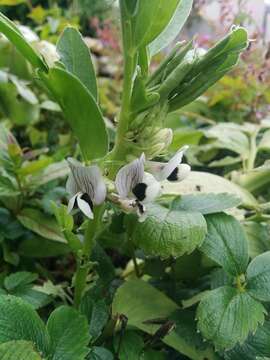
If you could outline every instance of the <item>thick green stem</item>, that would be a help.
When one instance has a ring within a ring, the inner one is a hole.
[[[95,239],[99,229],[102,216],[104,211],[104,206],[94,208],[94,220],[89,220],[87,228],[85,232],[84,243],[83,248],[77,259],[77,268],[75,276],[74,305],[77,309],[80,306],[81,300],[86,288],[87,284],[87,277],[91,268],[90,258],[95,241]]]
[[[128,14],[124,0],[120,0],[121,17],[122,31],[123,45],[124,57],[124,74],[123,87],[122,104],[118,122],[115,145],[112,151],[109,156],[109,160],[113,161],[118,162],[125,159],[127,149],[126,148],[125,139],[128,128],[130,117],[130,105],[132,93],[132,89],[134,73],[136,66],[136,62],[137,54],[133,47],[132,42],[132,27],[131,20]],[[119,167],[119,165],[113,165],[110,171],[110,177],[113,178],[115,174]]]

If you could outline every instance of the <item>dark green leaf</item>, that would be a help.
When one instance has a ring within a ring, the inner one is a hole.
[[[59,40],[57,44],[57,50],[60,55],[61,62],[63,62],[67,70],[80,79],[82,83],[86,86],[94,98],[97,100],[97,86],[95,72],[91,58],[91,55],[88,47],[85,43],[81,35],[77,29],[70,27],[66,27]]]
[[[136,225],[133,235],[133,239],[137,245],[143,249],[148,254],[156,255],[164,258],[172,256],[177,257],[182,255],[185,253],[191,253],[194,249],[202,244],[206,233],[206,223],[202,215],[197,212],[177,211],[171,210],[159,205],[152,205],[147,207],[147,217],[145,221]]]
[[[30,62],[33,67],[42,69],[43,71],[47,71],[47,66],[40,55],[39,55],[25,39],[19,30],[14,23],[10,21],[7,17],[0,13],[0,30],[10,41],[25,58]]]
[[[114,358],[111,352],[105,348],[101,347],[93,347],[87,358],[87,360],[113,360]]]
[[[232,194],[227,193],[223,193],[217,194],[210,193],[208,194],[184,195],[175,199],[172,204],[172,210],[192,211],[201,213],[205,215],[219,212],[241,205],[241,199],[236,196]]]
[[[159,325],[145,323],[146,320],[160,319],[161,318],[167,319],[174,315],[177,310],[179,310],[178,306],[164,294],[153,287],[149,284],[141,280],[132,280],[124,283],[117,291],[115,295],[112,307],[112,315],[123,314],[128,317],[128,325],[137,327],[139,329],[147,333],[152,335],[159,329]],[[186,333],[185,328],[191,324],[180,325],[181,321],[179,316],[179,324],[182,328],[174,330],[167,335],[163,340],[165,343],[181,353],[192,359],[202,359],[205,357],[214,360],[216,359],[213,350],[206,345],[196,346],[198,336],[195,329],[192,331],[188,330]],[[193,340],[196,336],[195,345]]]
[[[82,83],[78,79],[70,73],[60,68],[51,68],[47,77],[44,73],[39,73],[43,81],[62,108],[63,112],[79,141],[80,147],[85,160],[91,160],[102,157],[108,152],[108,137],[104,121],[100,110],[92,95]]]
[[[212,341],[218,349],[229,349],[233,347],[238,343],[242,343],[248,336],[250,332],[255,332],[258,325],[264,323],[264,316],[266,312],[262,304],[253,299],[247,292],[241,292],[234,288],[226,286],[209,292],[202,300],[197,310],[198,328],[206,339]]]
[[[259,326],[255,334],[251,334],[243,345],[238,345],[230,351],[225,353],[225,360],[252,360],[256,359],[260,356],[262,357],[270,355],[270,351],[269,347],[270,341],[270,323],[267,319],[263,325],[264,326]]]
[[[233,217],[222,213],[210,215],[206,216],[208,232],[204,242],[201,247],[200,250],[211,259],[220,265],[227,272],[232,275],[237,276],[245,273],[248,263],[248,246],[245,234],[239,222]]]
[[[55,310],[49,317],[47,325],[48,332],[51,340],[50,345],[51,360],[83,360],[88,353],[88,349],[87,347],[89,340],[88,326],[86,318],[74,309],[66,306],[61,306]]]
[[[41,258],[45,258],[54,257],[70,253],[71,251],[67,244],[62,243],[40,237],[31,237],[21,242],[18,249],[18,253],[22,256],[26,257]]]
[[[260,255],[253,259],[249,265],[247,271],[247,289],[248,293],[258,300],[263,301],[270,301],[270,251]]]
[[[38,277],[38,275],[36,274],[24,271],[22,272],[18,272],[11,274],[5,278],[4,283],[5,288],[9,291],[14,291],[24,287],[34,282]]]
[[[142,338],[139,334],[134,331],[126,331],[121,339],[121,335],[115,338],[114,344],[115,350],[116,351],[118,350],[119,346],[119,340],[120,342],[119,360],[140,360],[144,346],[144,342]]]

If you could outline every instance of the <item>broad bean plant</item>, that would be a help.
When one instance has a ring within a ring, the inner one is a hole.
[[[235,210],[237,206],[252,207],[253,196],[236,185],[215,175],[191,171],[188,161],[189,146],[183,144],[173,153],[169,151],[174,136],[173,131],[164,125],[168,116],[194,101],[235,66],[249,44],[247,31],[241,27],[233,27],[228,34],[208,51],[202,51],[193,41],[174,43],[192,8],[192,0],[119,0],[119,8],[122,36],[123,66],[123,85],[120,111],[115,121],[115,137],[109,136],[108,127],[99,105],[99,90],[90,52],[78,30],[67,26],[57,41],[57,53],[40,52],[26,40],[17,26],[0,13],[0,30],[32,66],[35,80],[61,108],[79,146],[65,161],[66,187],[66,196],[62,203],[51,202],[56,221],[53,234],[74,260],[69,291],[63,293],[60,286],[47,283],[46,288],[32,284],[37,280],[34,273],[23,271],[7,276],[2,281],[0,301],[0,358],[14,360],[62,359],[67,360],[100,359],[182,359],[205,360],[269,359],[270,324],[268,318],[270,295],[270,253],[262,251],[251,257],[245,231]],[[35,217],[35,230],[33,226],[34,201],[25,209],[25,196],[30,194],[34,198],[43,177],[33,186],[30,167],[28,171],[16,173],[16,161],[21,151],[16,139],[1,126],[0,143],[2,152],[1,165],[13,163],[13,167],[3,166],[1,181],[9,186],[9,193],[0,193],[1,200],[18,218],[22,224],[44,237],[46,227],[52,232],[52,222],[44,224]],[[158,66],[152,66],[153,57],[169,46],[170,50]],[[49,316],[34,310],[49,305]],[[52,294],[52,289],[57,296],[51,302],[46,294]],[[52,179],[58,176],[56,168]],[[13,205],[8,201],[12,195]]]

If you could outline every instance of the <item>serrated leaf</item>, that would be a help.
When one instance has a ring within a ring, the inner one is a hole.
[[[0,343],[16,340],[23,340],[32,342],[35,348],[41,353],[47,353],[49,341],[47,332],[44,324],[31,305],[14,296],[8,295],[2,295],[0,298]]]
[[[251,334],[243,345],[238,345],[230,351],[225,353],[225,360],[250,360],[259,359],[259,357],[270,356],[270,350],[269,346],[270,342],[270,323],[267,319],[262,326],[259,326],[255,334]]]
[[[22,271],[23,272],[18,272],[11,274],[4,279],[4,284],[5,288],[9,291],[12,291],[17,290],[30,284],[35,281],[38,277],[38,275],[30,272]]]
[[[104,121],[99,107],[91,94],[78,78],[63,69],[57,68],[51,68],[48,74],[48,76],[41,72],[40,73],[40,77],[44,83],[58,102],[62,109],[66,118],[79,141],[80,147],[85,160],[91,160],[102,157],[108,152],[108,137]]]
[[[247,272],[247,289],[248,293],[258,300],[263,301],[270,301],[270,253],[269,251],[265,253],[258,256],[252,260],[248,267]]]
[[[247,292],[241,292],[234,288],[227,286],[225,286],[209,292],[202,300],[199,305],[197,310],[198,328],[206,339],[212,341],[217,349],[229,349],[233,347],[238,343],[244,342],[248,336],[250,332],[255,332],[258,325],[263,323],[266,311],[262,304],[253,299]]]
[[[25,58],[25,59],[29,61],[34,68],[39,68],[43,70],[43,71],[47,71],[47,66],[40,55],[36,52],[33,48],[25,39],[18,28],[17,28],[13,22],[9,20],[6,16],[0,13],[0,32],[2,32],[16,48]]]
[[[128,317],[128,325],[133,326],[149,334],[153,335],[158,330],[159,325],[145,323],[146,320],[159,319],[167,319],[172,317],[174,321],[175,312],[180,309],[177,304],[176,304],[164,294],[149,284],[141,280],[132,280],[124,283],[117,291],[114,298],[112,308],[112,315],[123,314]],[[185,320],[185,324],[181,323],[181,315],[177,321],[180,321],[176,329],[170,332],[167,336],[162,339],[163,342],[181,353],[192,359],[199,359],[208,358],[212,360],[216,360],[214,353],[210,347],[207,344],[203,345],[202,340],[198,347],[198,335],[195,329],[186,331],[186,329],[191,323],[191,319],[188,315],[188,324]]]
[[[89,336],[87,320],[85,317],[76,310],[67,306],[62,306],[53,311],[48,320],[47,327],[50,338],[50,352],[52,360],[84,360],[89,350],[87,347],[89,340]]]
[[[34,209],[27,208],[22,210],[21,210],[17,217],[20,222],[28,229],[39,235],[43,236],[45,238],[59,242],[66,243],[66,240],[61,232],[59,227],[54,219],[47,216],[38,210]]]
[[[9,341],[0,345],[0,356],[1,360],[42,360],[42,359],[39,353],[35,351],[32,343],[31,342],[23,341]]]
[[[60,56],[61,62],[63,62],[67,70],[69,71],[79,78],[81,81],[88,89],[94,98],[97,100],[97,85],[95,72],[91,57],[90,51],[88,47],[85,43],[81,35],[77,29],[70,27],[66,27],[59,40],[57,44],[57,51]]]
[[[216,213],[241,205],[241,199],[236,196],[232,194],[226,193],[216,194],[210,193],[208,194],[184,195],[174,200],[171,208],[174,210],[191,211],[198,212],[205,215],[208,214]]]
[[[181,256],[186,253],[191,253],[194,249],[202,244],[207,230],[206,227],[206,223],[203,216],[197,212],[177,211],[171,210],[159,205],[152,205],[147,207],[147,217],[145,221],[141,223],[138,222],[133,233],[133,241],[148,254],[159,256],[165,258],[172,256],[177,257]]]
[[[211,259],[220,265],[227,272],[232,275],[237,276],[245,273],[248,263],[249,258],[248,253],[248,246],[246,237],[243,229],[239,222],[233,217],[220,212],[219,214],[208,215],[206,218],[208,231],[200,250]]]
[[[160,34],[149,46],[150,48],[150,52],[152,56],[158,53],[172,42],[177,36],[180,32],[186,21],[190,13],[192,8],[193,0],[181,0],[178,5],[175,12],[172,17],[165,29]]]

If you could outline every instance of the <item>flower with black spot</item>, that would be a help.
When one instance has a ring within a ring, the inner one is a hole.
[[[67,181],[66,187],[67,191],[71,196],[68,205],[68,212],[71,212],[73,208],[77,206],[89,219],[93,219],[93,209],[94,205],[98,205],[102,204],[105,200],[106,196],[106,186],[99,167],[95,165],[87,167],[83,165],[77,161],[73,159],[69,158],[68,163],[71,171]]]
[[[179,150],[177,152],[167,163],[148,161],[147,165],[150,171],[158,181],[162,181],[166,180],[174,182],[178,182],[184,180],[189,174],[192,168],[187,164],[181,164],[184,154],[188,150],[188,146],[184,146]]]
[[[118,172],[116,176],[115,183],[116,189],[121,200],[130,200],[131,207],[133,204],[137,207],[139,215],[145,214],[145,204],[153,202],[156,198],[160,195],[161,187],[159,183],[152,174],[148,173],[144,171],[145,160],[145,156],[143,153],[141,157],[122,167]]]

